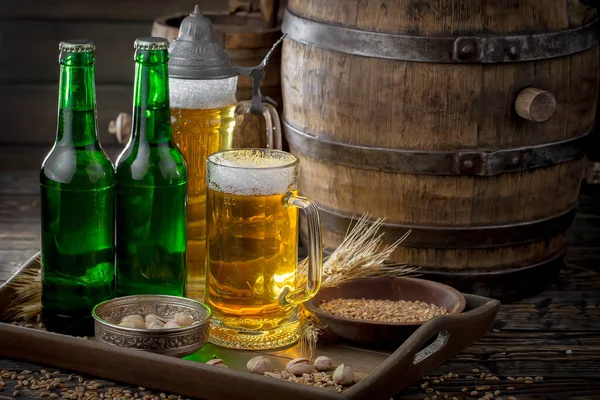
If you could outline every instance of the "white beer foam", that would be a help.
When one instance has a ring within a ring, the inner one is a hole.
[[[289,190],[295,190],[297,186],[297,172],[298,164],[293,164],[296,159],[293,155],[283,152],[265,153],[254,150],[242,150],[214,154],[209,157],[210,161],[207,168],[207,182],[210,189],[230,194],[244,196],[266,196],[285,193]]]
[[[208,80],[197,80],[189,79],[169,78],[170,107],[174,108],[195,109],[208,109],[221,108],[226,106],[233,105],[237,103],[235,96],[237,85],[237,77]]]

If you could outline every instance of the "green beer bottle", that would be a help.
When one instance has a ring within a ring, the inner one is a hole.
[[[187,171],[183,156],[172,140],[169,100],[168,73],[168,41],[163,38],[138,38],[135,42],[135,78],[132,137],[116,162],[116,248],[117,254],[116,267],[117,295],[146,294],[163,294],[185,296],[186,262],[186,227]]]
[[[42,236],[41,252],[42,270],[42,297],[43,321],[49,330],[78,335],[88,335],[93,332],[92,307],[102,301],[114,297],[114,171],[111,162],[99,144],[97,129],[94,66],[94,45],[91,41],[75,40],[60,42],[60,79],[57,134],[54,146],[44,161],[40,172]]]

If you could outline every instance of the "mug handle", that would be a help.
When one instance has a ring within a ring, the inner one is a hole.
[[[235,114],[236,126],[234,136],[245,135],[250,135],[254,133],[258,130],[261,136],[259,146],[253,145],[246,146],[244,143],[252,143],[253,138],[241,137],[233,138],[238,146],[233,147],[257,147],[282,150],[282,132],[280,119],[277,111],[273,105],[266,101],[262,103],[262,115],[256,115],[251,110],[252,103],[249,99],[248,101],[241,101],[236,105]],[[254,116],[252,121],[245,121],[245,118],[250,117],[248,114]],[[248,124],[249,129],[241,128],[241,124]]]
[[[308,231],[308,274],[306,286],[303,288],[294,290],[285,295],[284,300],[291,305],[297,305],[306,302],[316,295],[321,286],[323,269],[322,256],[322,236],[320,219],[317,205],[311,200],[305,197],[295,195],[289,192],[285,198],[286,207],[293,206],[302,209],[306,216]]]

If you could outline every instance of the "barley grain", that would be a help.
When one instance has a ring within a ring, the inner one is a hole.
[[[348,318],[387,322],[419,322],[426,321],[434,317],[447,314],[447,309],[435,305],[418,301],[406,301],[402,300],[398,301],[366,299],[350,299],[338,298],[331,300],[322,302],[319,306],[320,309],[331,314]]]

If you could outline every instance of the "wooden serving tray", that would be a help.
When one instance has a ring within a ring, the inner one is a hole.
[[[424,324],[399,347],[392,351],[365,349],[341,340],[317,344],[317,355],[327,355],[337,363],[343,363],[353,368],[360,381],[339,394],[330,388],[319,388],[249,373],[246,368],[246,361],[259,354],[269,357],[275,368],[282,370],[289,360],[299,356],[298,346],[267,352],[255,352],[227,349],[208,344],[191,356],[181,359],[102,344],[98,342],[4,323],[0,323],[0,356],[70,370],[104,379],[202,399],[233,399],[238,398],[262,400],[300,399],[313,400],[338,399],[389,399],[473,343],[488,331],[496,316],[500,303],[496,300],[466,294],[467,306],[462,314],[437,317]],[[3,320],[2,310],[8,305],[12,294],[11,282],[26,269],[39,268],[36,254],[8,281],[0,288],[0,320]],[[206,365],[206,361],[215,357],[223,359],[229,369]]]

